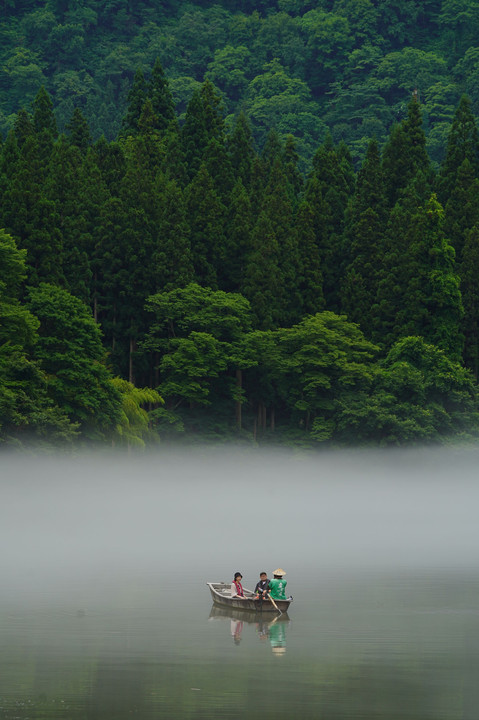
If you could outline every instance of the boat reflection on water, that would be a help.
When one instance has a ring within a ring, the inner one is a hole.
[[[286,629],[290,624],[290,618],[286,612],[273,618],[268,614],[266,617],[259,612],[254,614],[249,611],[242,611],[241,609],[233,608],[220,607],[213,605],[210,612],[209,620],[220,620],[222,619],[230,621],[230,631],[234,644],[239,645],[242,639],[243,630],[245,625],[255,626],[257,636],[261,642],[265,642],[269,641],[273,654],[277,656],[284,654],[286,651]]]

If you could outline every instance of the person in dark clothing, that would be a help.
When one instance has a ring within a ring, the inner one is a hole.
[[[263,571],[260,574],[260,579],[257,583],[255,587],[255,600],[261,600],[265,599],[268,591],[269,580],[267,577],[267,573]]]

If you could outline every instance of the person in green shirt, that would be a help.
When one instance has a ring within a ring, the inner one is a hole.
[[[286,596],[285,591],[287,583],[284,579],[285,571],[279,568],[273,572],[273,578],[269,582],[268,588],[269,594],[273,600],[285,600]]]

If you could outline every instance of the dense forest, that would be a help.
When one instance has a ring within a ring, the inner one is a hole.
[[[0,402],[0,440],[5,444],[72,444],[98,442],[129,446],[181,438],[286,443],[304,446],[441,442],[477,437],[479,430],[479,135],[476,127],[472,37],[479,22],[479,2],[375,3],[368,0],[310,3],[301,1],[200,3],[55,1],[43,3],[3,0],[1,100],[4,135],[0,149]]]
[[[419,89],[429,156],[436,165],[441,162],[455,109],[463,93],[470,96],[473,114],[479,114],[479,0],[235,0],[183,2],[178,0],[0,0],[0,133],[12,129],[19,106],[28,107],[43,84],[52,98],[59,130],[63,133],[75,108],[82,110],[95,141],[102,135],[110,142],[118,136],[136,71],[149,72],[158,57],[168,77],[180,123],[193,93],[208,78],[222,96],[227,128],[231,128],[238,113],[243,110],[249,119],[257,147],[262,147],[269,131],[275,128],[283,142],[287,134],[295,136],[302,169],[307,167],[329,128],[334,142],[346,141],[356,163],[364,156],[369,139],[374,135],[382,145],[393,123],[402,120],[411,90]]]

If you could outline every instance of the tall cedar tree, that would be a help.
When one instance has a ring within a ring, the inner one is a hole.
[[[5,229],[18,239],[19,247],[27,250],[27,259],[28,281],[31,285],[42,281],[49,281],[62,284],[64,280],[63,269],[63,242],[60,229],[60,221],[55,202],[47,198],[45,191],[45,182],[47,165],[41,151],[37,133],[26,137],[21,148],[18,160],[15,164],[14,173],[3,196],[2,219]]]
[[[467,96],[462,96],[454,116],[448,138],[445,157],[440,169],[439,175],[437,179],[437,189],[438,197],[443,206],[447,208],[447,203],[455,187],[459,170],[465,160],[469,161],[475,178],[479,176],[479,136],[470,101]]]
[[[461,291],[464,308],[464,316],[462,326],[463,333],[465,338],[463,356],[465,365],[473,371],[476,381],[479,376],[479,224],[466,231],[466,239],[463,251],[462,262],[459,267],[459,272],[461,280]]]
[[[251,129],[246,116],[242,110],[236,120],[233,130],[226,138],[226,146],[235,178],[241,181],[246,190],[249,190],[253,171],[253,165],[256,155],[253,142]]]
[[[287,135],[283,152],[283,163],[285,175],[291,194],[291,198],[295,207],[299,196],[303,188],[304,183],[303,178],[298,168],[299,156],[296,147],[296,139],[291,135]]]
[[[433,194],[425,206],[418,206],[416,212],[410,215],[406,226],[404,215],[399,212],[395,213],[390,226],[391,238],[396,238],[395,246],[386,258],[387,273],[379,288],[378,297],[380,301],[379,314],[383,323],[379,337],[388,347],[401,337],[420,336],[428,343],[437,345],[452,359],[457,360],[462,356],[463,338],[460,328],[463,310],[458,277],[455,273],[455,252],[444,236],[443,227],[444,211]]]
[[[234,178],[233,171],[225,145],[222,140],[214,138],[209,143],[206,149],[204,158],[204,162],[209,174],[213,181],[216,193],[224,204],[227,204],[234,185]]]
[[[155,194],[158,206],[158,218],[156,228],[156,234],[155,251],[151,261],[156,268],[158,292],[168,292],[177,288],[184,287],[193,280],[194,272],[190,241],[190,231],[186,215],[184,194],[175,180],[169,179],[163,175],[159,175],[155,182]]]
[[[80,169],[79,192],[79,201],[82,211],[85,233],[82,237],[82,246],[87,253],[91,272],[90,286],[88,295],[90,299],[95,320],[98,320],[98,277],[103,272],[98,251],[102,243],[100,219],[103,205],[107,203],[111,196],[97,162],[98,158],[95,148],[91,147],[85,155]]]
[[[246,265],[242,291],[244,295],[250,302],[255,328],[261,330],[268,330],[278,327],[281,321],[282,309],[284,305],[284,288],[281,277],[280,268],[280,248],[268,213],[262,212],[257,221],[252,234],[252,250]]]
[[[142,69],[138,69],[135,74],[132,85],[128,94],[126,115],[123,119],[120,135],[124,137],[131,135],[135,135],[139,132],[138,124],[144,104],[146,100],[146,92],[147,86]]]
[[[193,262],[195,271],[195,280],[199,285],[213,289],[218,289],[221,277],[225,251],[225,239],[224,230],[226,210],[215,191],[214,183],[206,168],[205,164],[202,164],[198,172],[186,190],[186,200],[187,216],[190,226],[190,238]]]
[[[170,124],[175,118],[175,107],[168,81],[164,73],[160,60],[157,58],[154,64],[146,89],[146,96],[151,101],[153,112],[156,118],[156,124],[155,129],[159,130],[161,133],[165,133]]]
[[[87,150],[92,144],[92,138],[87,121],[83,114],[79,108],[75,108],[75,109],[70,120],[66,126],[67,135],[70,143],[75,146],[85,154]]]
[[[308,202],[303,201],[297,209],[294,226],[299,258],[299,268],[297,281],[299,292],[301,296],[302,315],[314,314],[324,309],[323,280],[319,250],[315,240],[313,212]]]
[[[227,205],[227,214],[225,260],[223,271],[224,289],[230,292],[240,292],[243,284],[246,264],[252,248],[252,242],[253,218],[251,204],[248,194],[240,178],[238,178]]]
[[[199,90],[195,91],[188,105],[184,122],[181,133],[185,157],[190,178],[196,174],[205,158],[206,151],[211,140],[218,140],[222,145],[224,141],[224,125],[223,110],[221,100],[210,81],[206,80]]]
[[[323,278],[323,289],[327,310],[338,311],[340,307],[340,282],[344,261],[343,237],[345,214],[350,192],[347,165],[334,146],[329,135],[323,144],[318,150],[313,160],[313,168],[308,179],[305,190],[305,197],[313,211],[316,240],[319,249]]]
[[[63,134],[54,145],[50,158],[48,175],[45,185],[45,192],[49,200],[54,203],[57,210],[58,221],[58,229],[61,233],[63,245],[64,273],[67,287],[71,293],[80,298],[86,303],[90,302],[91,270],[90,265],[91,241],[87,219],[85,215],[86,208],[82,201],[80,188],[82,161],[81,152],[76,145],[69,144]]]
[[[369,145],[364,162],[359,172],[355,191],[348,216],[346,234],[349,262],[343,278],[342,291],[342,308],[350,320],[359,324],[367,337],[372,336],[372,324],[371,309],[376,300],[379,280],[385,249],[385,236],[387,223],[386,200],[384,190],[384,182],[377,140],[372,140]]]
[[[281,293],[276,302],[281,325],[289,327],[300,319],[302,314],[302,300],[299,287],[300,265],[300,258],[296,235],[293,226],[293,208],[291,200],[292,191],[288,187],[288,185],[280,155],[274,161],[271,170],[263,201],[262,211],[268,219],[278,246],[278,266],[282,288]]]
[[[479,222],[479,207],[478,203],[479,193],[479,180],[475,174],[474,169],[470,161],[466,158],[458,169],[454,186],[449,196],[445,209],[445,233],[456,251],[456,260],[461,263],[466,232]]]
[[[54,142],[58,135],[57,126],[53,110],[53,103],[50,96],[42,85],[32,104],[33,112],[33,125],[38,141],[41,160],[42,164],[46,165],[52,150]]]
[[[394,126],[383,151],[383,168],[386,196],[390,207],[394,206],[402,191],[414,178],[418,172],[422,172],[428,182],[432,181],[430,162],[426,152],[426,140],[422,125],[422,115],[419,103],[413,98],[409,103],[407,117],[398,125]]]

